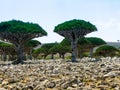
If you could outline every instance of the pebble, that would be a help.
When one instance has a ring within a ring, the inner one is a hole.
[[[101,89],[107,90],[105,89],[111,90],[111,89],[115,90],[119,90],[120,88],[120,58],[116,57],[112,58],[110,57],[102,58],[99,60],[94,59],[96,58],[91,59],[91,58],[86,57],[81,59],[76,63],[68,62],[67,62],[63,60],[48,60],[42,61],[44,60],[33,61],[29,61],[32,63],[20,65],[22,64],[17,65],[3,66],[1,64],[0,69],[0,90],[89,90],[97,90]],[[30,62],[28,61],[27,61],[25,62]]]

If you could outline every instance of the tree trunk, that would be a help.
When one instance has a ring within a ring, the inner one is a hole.
[[[29,54],[30,52],[29,59],[32,60],[32,49],[30,49],[30,50]]]
[[[79,58],[81,59],[83,57],[82,52],[82,50],[79,50]]]
[[[91,48],[90,51],[90,56],[92,59],[93,55],[93,48]]]
[[[54,54],[51,54],[51,59],[54,59]]]
[[[71,42],[72,54],[72,62],[76,62],[77,49],[77,41],[75,40]]]
[[[6,53],[3,51],[3,61],[6,61],[7,59]]]
[[[45,56],[44,54],[43,59],[46,59],[46,55]]]
[[[65,54],[62,54],[62,59],[66,58],[65,57],[64,58]]]
[[[24,51],[22,46],[21,45],[17,45],[15,49],[16,49],[17,54],[18,58],[17,61],[12,62],[15,64],[19,64],[19,63],[23,64],[25,59]]]
[[[59,54],[59,58],[61,58],[61,54]]]

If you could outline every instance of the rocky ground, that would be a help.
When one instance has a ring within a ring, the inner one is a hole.
[[[115,58],[117,57],[112,58],[108,57],[107,58],[97,59],[84,58],[78,61],[77,63],[67,62],[64,60],[49,60],[43,61],[45,60],[36,61],[32,61],[27,64],[19,65],[4,65],[4,67],[1,63],[0,70],[0,90],[120,90],[120,58]]]

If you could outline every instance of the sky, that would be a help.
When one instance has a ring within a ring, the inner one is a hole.
[[[60,42],[62,41],[64,37],[61,36],[54,32],[53,31],[55,26],[66,21],[68,21],[74,19],[78,19],[88,21],[95,25],[96,26],[98,31],[89,34],[85,36],[88,37],[98,37],[103,39],[108,42],[117,42],[117,40],[120,40],[120,0],[0,0],[0,22],[7,21],[14,19],[17,20],[21,20],[25,22],[30,22],[39,24],[48,34],[47,36],[36,38],[38,40],[42,43]]]

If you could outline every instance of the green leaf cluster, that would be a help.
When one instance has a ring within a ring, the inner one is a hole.
[[[0,47],[5,48],[9,48],[7,47],[12,48],[14,47],[13,44],[6,42],[0,42]]]
[[[28,40],[30,41],[26,42],[25,46],[28,47],[34,47],[41,44],[38,40]]]
[[[80,45],[85,46],[83,45],[87,46],[85,45],[91,45],[91,42],[84,37],[83,37],[79,39],[78,40],[78,45]]]
[[[70,51],[70,48],[65,46],[62,46],[61,44],[57,44],[53,46],[50,50],[51,53],[56,53],[65,54],[65,53]]]
[[[71,44],[71,42],[66,38],[65,38],[59,43],[63,46],[70,46]]]
[[[112,56],[119,55],[120,54],[120,50],[119,50],[116,48],[112,46],[108,45],[104,45],[102,46],[101,46],[96,50],[95,55],[106,56]]]
[[[50,48],[51,48],[58,43],[48,43],[43,45],[42,46],[34,51],[33,54],[40,54],[40,53],[48,55],[49,54],[51,53],[49,52]]]
[[[78,45],[82,45],[80,46],[86,45],[90,45],[92,43],[84,37],[83,37],[79,39],[78,40]],[[61,42],[60,44],[64,46],[70,46],[71,44],[71,42],[66,38],[64,38]]]
[[[12,21],[1,22],[0,25],[0,33],[3,32],[9,33],[7,32],[16,33],[40,33],[44,35],[47,35],[47,32],[44,30],[42,30],[44,29],[37,24],[26,22],[21,21],[17,20],[10,20]]]
[[[103,40],[103,39],[95,37],[89,37],[85,38],[94,46],[97,46],[102,45],[107,43]]]
[[[92,32],[97,30],[96,26],[91,24],[90,22],[87,22],[83,20],[72,19],[74,20],[67,21],[56,26],[55,27],[54,32],[57,32],[61,30],[90,30],[88,31]]]

